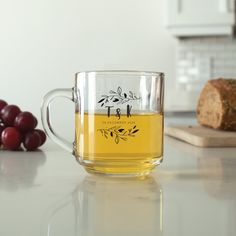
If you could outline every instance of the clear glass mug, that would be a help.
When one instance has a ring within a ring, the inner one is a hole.
[[[146,175],[157,165],[161,163],[163,154],[163,114],[164,74],[159,72],[119,71],[93,71],[89,72],[80,72],[75,74],[75,86],[71,89],[56,89],[48,93],[44,98],[41,110],[43,126],[48,136],[55,142],[73,154],[81,165],[83,165],[88,172],[114,175],[129,176]],[[67,97],[75,103],[75,139],[73,145],[55,133],[50,120],[50,104],[55,97]]]

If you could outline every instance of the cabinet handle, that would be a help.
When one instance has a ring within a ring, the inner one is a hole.
[[[234,12],[236,1],[234,0],[228,0],[229,4],[229,10],[230,12]]]
[[[233,12],[235,7],[235,0],[217,0],[219,1],[218,4],[218,8],[221,13]],[[174,2],[176,5],[176,7],[179,14],[182,10],[182,0],[178,0]],[[173,2],[171,1],[170,1],[171,3]]]
[[[229,0],[219,0],[219,10],[222,14],[223,13],[229,12],[230,8],[229,10]]]

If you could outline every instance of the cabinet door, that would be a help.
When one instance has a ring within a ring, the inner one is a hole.
[[[168,0],[168,26],[205,26],[226,25],[234,25],[234,0]]]

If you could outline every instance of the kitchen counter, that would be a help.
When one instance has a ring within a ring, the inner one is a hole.
[[[16,152],[0,151],[0,236],[7,236],[115,236],[130,236],[134,235],[157,236],[195,236],[212,235],[217,236],[228,235],[236,236],[236,148],[199,148],[165,136],[165,146],[164,161],[148,178],[109,178],[87,174],[71,155],[65,152],[49,141],[41,151],[35,152]]]

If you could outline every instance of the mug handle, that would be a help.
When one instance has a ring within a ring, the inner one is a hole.
[[[73,153],[73,144],[62,137],[56,133],[52,126],[50,119],[50,105],[55,98],[60,97],[64,97],[74,102],[74,88],[66,88],[64,89],[55,89],[49,92],[44,96],[43,101],[41,107],[41,114],[42,124],[44,129],[46,133],[55,143],[59,145],[68,152]]]

